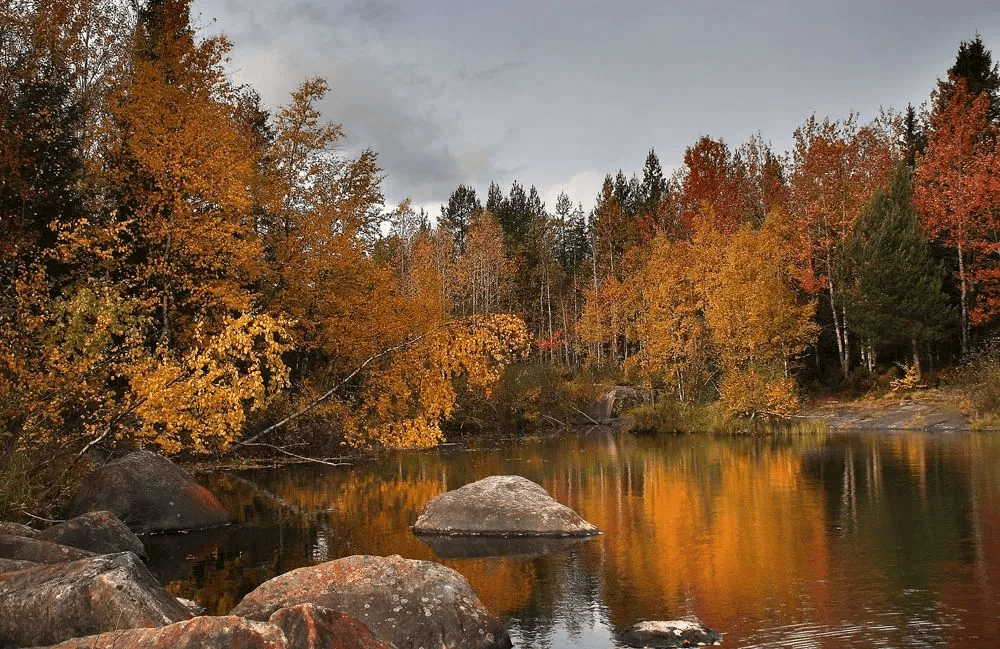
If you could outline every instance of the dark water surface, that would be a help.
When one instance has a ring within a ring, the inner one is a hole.
[[[438,561],[464,574],[489,609],[506,620],[516,647],[615,647],[611,629],[643,620],[695,616],[726,635],[725,647],[948,647],[991,648],[1000,646],[1000,434],[840,433],[778,437],[638,436],[603,429],[534,439],[483,442],[391,456],[385,460],[337,468],[311,465],[217,475],[204,480],[240,522],[233,527],[204,533],[149,538],[154,570],[172,593],[199,601],[212,614],[224,614],[261,581],[294,568],[353,554],[397,555]],[[519,474],[542,484],[552,495],[604,530],[601,536],[575,543],[490,545],[485,543],[427,545],[408,531],[423,503],[438,493],[493,474]]]

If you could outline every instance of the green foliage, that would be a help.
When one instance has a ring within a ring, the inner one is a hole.
[[[892,342],[927,341],[939,339],[946,333],[955,316],[942,289],[944,274],[941,264],[934,259],[929,239],[922,229],[911,200],[912,190],[909,168],[899,165],[894,172],[889,189],[878,191],[873,199],[860,214],[852,232],[845,242],[841,263],[845,275],[841,287],[847,311],[849,328],[865,340],[877,344],[883,341]]]

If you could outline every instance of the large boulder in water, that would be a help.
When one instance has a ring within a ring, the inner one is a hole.
[[[273,625],[230,616],[199,617],[157,628],[139,628],[116,631],[67,640],[47,649],[242,649],[289,649],[281,629]],[[326,645],[323,647],[334,647],[337,645]]]
[[[159,454],[142,449],[98,468],[85,476],[67,511],[67,517],[72,518],[91,511],[110,511],[137,534],[206,528],[226,524],[231,519],[225,509],[211,493],[192,479],[188,473]]]
[[[0,646],[31,646],[52,644],[73,638],[128,628],[163,626],[192,617],[185,608],[163,590],[138,557],[128,552],[118,554],[98,556],[57,565],[43,565],[0,574]]]
[[[413,527],[415,533],[428,534],[515,536],[587,536],[599,534],[598,528],[581,518],[577,513],[553,499],[540,485],[520,476],[491,476],[437,496],[424,506]]]
[[[500,649],[512,646],[507,632],[498,620],[487,611],[463,576],[450,568],[431,562],[404,559],[397,555],[386,557],[357,555],[294,570],[269,580],[247,595],[229,614],[264,621],[281,608],[304,603],[311,603],[355,617],[381,639],[392,643],[399,649],[417,649],[421,647],[440,649]]]
[[[672,621],[644,621],[623,629],[617,633],[618,640],[627,646],[641,648],[674,648],[721,644],[723,637],[721,633],[712,630],[698,622],[694,622],[686,620],[674,620]]]
[[[27,561],[42,564],[56,564],[68,562],[94,556],[94,553],[81,549],[35,538],[0,535],[0,558],[14,560]]]
[[[86,513],[61,523],[52,526],[40,533],[39,539],[86,550],[98,554],[108,554],[129,551],[144,559],[147,558],[146,550],[141,540],[121,521],[112,513],[105,510]]]

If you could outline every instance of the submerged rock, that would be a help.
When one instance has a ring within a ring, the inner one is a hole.
[[[18,536],[0,536],[0,558],[7,559],[32,562],[40,564],[59,564],[94,556],[94,553],[85,550],[40,539]]]
[[[128,552],[118,554],[98,556],[57,565],[43,565],[0,574],[0,646],[30,646],[54,644],[73,638],[128,628],[162,626],[191,618],[190,614],[176,600],[165,593],[138,557]]]
[[[439,557],[448,558],[513,557],[535,557],[561,553],[590,541],[595,537],[540,537],[536,536],[502,537],[475,535],[458,535],[426,534],[419,536],[420,540],[431,548]]]
[[[288,649],[395,649],[395,647],[375,637],[367,627],[355,618],[343,612],[335,611],[313,604],[302,604],[280,609],[269,617],[269,623],[279,627],[284,632]]]
[[[540,485],[520,476],[491,476],[440,495],[428,502],[420,513],[412,530],[418,534],[480,535],[499,536],[587,536],[599,534],[598,528],[583,519],[571,509],[553,499]]]
[[[269,580],[247,595],[229,614],[265,621],[279,609],[305,603],[311,603],[355,617],[381,639],[392,643],[399,649],[417,649],[421,647],[439,649],[505,649],[512,646],[507,632],[498,620],[488,612],[463,576],[450,568],[428,561],[407,560],[395,555],[388,557],[357,555],[294,570]]]
[[[205,528],[229,523],[230,516],[213,494],[193,480],[188,473],[159,454],[141,450],[97,468],[85,476],[67,511],[67,516],[71,518],[88,512],[105,510],[111,512],[137,534]]]
[[[712,630],[699,623],[685,620],[675,620],[673,621],[644,621],[626,628],[617,633],[618,640],[631,647],[644,648],[669,648],[690,647],[721,644],[723,638],[722,634]]]
[[[108,554],[128,551],[132,552],[144,560],[148,558],[142,542],[129,528],[112,513],[107,511],[96,511],[86,513],[48,528],[39,534],[40,539],[78,548],[99,554]]]
[[[156,628],[137,628],[110,632],[72,639],[52,646],[47,649],[285,649],[289,647],[281,630],[273,625],[230,616],[200,617]],[[325,647],[336,647],[336,645],[325,645]]]

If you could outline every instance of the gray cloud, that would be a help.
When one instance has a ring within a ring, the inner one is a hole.
[[[989,48],[1000,48],[1000,6],[996,3],[875,2],[802,4],[793,8],[784,0],[685,3],[648,0],[562,0],[479,3],[462,0],[424,0],[396,4],[388,0],[296,0],[265,4],[255,0],[195,0],[194,8],[233,38],[233,79],[257,87],[268,104],[280,105],[304,77],[324,76],[333,88],[323,106],[325,116],[345,126],[345,152],[374,148],[387,174],[386,192],[392,202],[409,193],[417,204],[440,204],[459,183],[472,184],[483,193],[491,179],[508,188],[515,178],[524,184],[586,192],[600,172],[640,171],[646,152],[654,146],[664,166],[680,164],[684,149],[705,133],[735,145],[758,131],[780,151],[789,148],[793,131],[812,113],[837,119],[859,110],[864,120],[873,118],[881,105],[901,108],[922,102],[953,61],[959,41],[980,33]],[[571,196],[590,205],[594,196]]]

